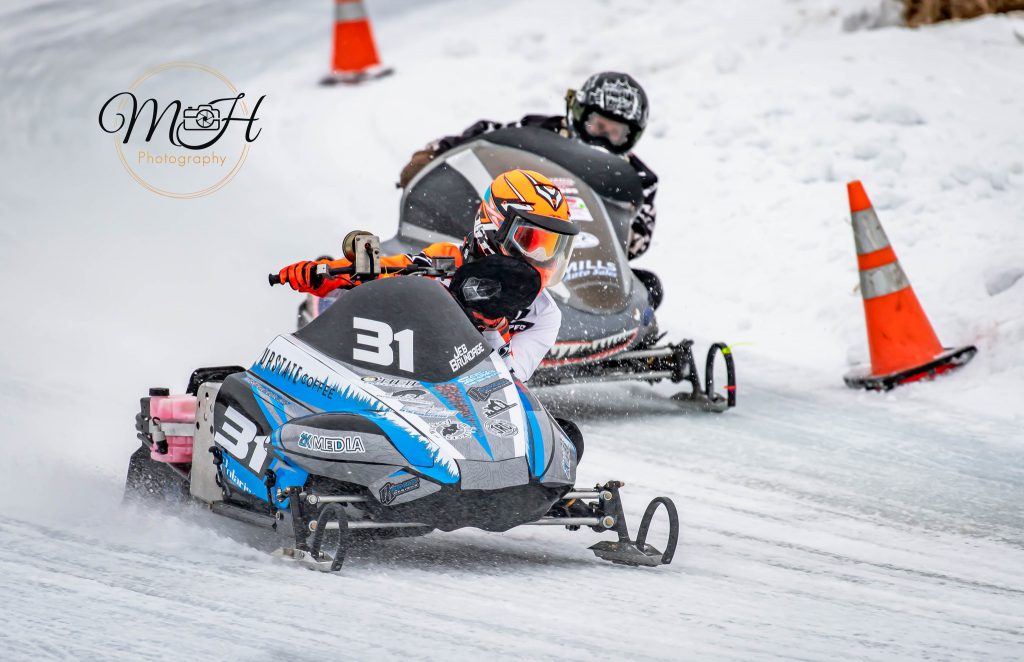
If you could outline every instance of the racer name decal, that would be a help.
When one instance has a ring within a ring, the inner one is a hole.
[[[480,355],[485,351],[482,343],[478,342],[473,348],[468,349],[466,345],[462,344],[455,346],[453,350],[454,354],[452,358],[448,361],[453,373],[466,366],[475,358]]]

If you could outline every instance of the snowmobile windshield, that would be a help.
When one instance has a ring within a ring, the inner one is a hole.
[[[556,262],[545,280],[554,285],[552,292],[568,306],[589,315],[630,314],[628,325],[637,319],[628,308],[633,302],[634,277],[627,261],[631,223],[643,202],[643,185],[634,167],[621,157],[537,127],[513,127],[486,133],[437,157],[407,189],[398,233],[402,241],[395,252],[402,252],[438,241],[459,242],[472,231],[481,195],[496,174],[518,167],[538,171],[549,177],[562,192],[569,207],[569,216],[579,231],[573,240],[567,266]],[[540,254],[549,255],[562,254],[557,242],[545,237],[519,236],[524,250],[508,251],[512,255]],[[572,324],[572,319],[564,319],[562,324]]]
[[[415,276],[398,276],[366,283],[345,293],[321,315],[293,335],[337,361],[363,369],[403,378],[436,383],[450,381],[485,360],[493,351],[444,286],[431,279]]]

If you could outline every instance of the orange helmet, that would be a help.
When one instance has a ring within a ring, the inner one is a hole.
[[[569,209],[562,193],[548,178],[535,171],[516,169],[498,175],[484,193],[475,221],[473,235],[475,243],[483,254],[500,254],[524,259],[541,273],[542,288],[552,286],[561,281],[569,262],[574,238],[579,232],[577,225],[569,219]]]

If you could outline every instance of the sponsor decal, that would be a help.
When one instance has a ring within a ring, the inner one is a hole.
[[[518,427],[507,421],[500,420],[491,422],[486,425],[487,430],[501,437],[511,437],[518,433]]]
[[[419,401],[422,397],[426,395],[426,390],[414,388],[410,389],[397,390],[391,393],[391,396],[404,401],[406,400]]]
[[[613,261],[595,260],[591,260],[587,259],[570,263],[562,281],[566,282],[585,277],[615,279],[618,275],[617,265]]]
[[[408,379],[373,376],[364,376],[361,381],[380,387],[395,387],[405,389],[419,387],[421,386],[420,382]]]
[[[571,465],[570,456],[575,458],[576,452],[575,447],[567,437],[563,436],[562,441],[561,467],[565,478],[569,480],[571,473]]]
[[[492,418],[517,406],[518,403],[511,403],[498,399],[490,399],[484,409],[484,413],[487,418]]]
[[[534,326],[533,322],[523,320],[519,320],[510,322],[508,328],[509,332],[513,334],[521,332],[526,330]]]
[[[226,467],[225,474],[231,483],[246,493],[255,495],[249,486],[235,473],[234,469],[230,467]]]
[[[498,376],[497,370],[484,370],[479,372],[474,372],[457,378],[457,381],[466,386],[473,386],[481,382],[492,379]]]
[[[490,383],[468,389],[468,393],[471,398],[480,402],[487,400],[489,396],[498,391],[512,385],[512,382],[507,379],[502,378]]]
[[[243,380],[258,392],[259,396],[272,401],[278,406],[285,408],[291,405],[291,401],[285,399],[276,392],[266,387],[262,382],[246,373],[243,373]]]
[[[303,366],[295,362],[286,356],[267,348],[257,363],[258,367],[274,375],[279,375],[292,382],[305,386],[329,399],[339,390],[339,384],[331,384],[327,378],[314,377],[307,372]]]
[[[576,237],[573,244],[573,250],[582,249],[587,249],[596,247],[600,245],[600,239],[596,236],[590,233],[581,231]]]
[[[329,437],[302,431],[299,436],[297,444],[299,448],[316,452],[335,454],[348,453],[365,453],[365,448],[360,436],[356,435],[336,437]]]
[[[569,207],[569,212],[570,220],[580,222],[592,222],[594,219],[585,202],[580,197],[573,195],[566,195],[565,197]]]
[[[461,344],[454,347],[453,351],[454,353],[453,357],[449,360],[449,364],[453,373],[468,365],[472,360],[484,353],[484,349],[483,344],[478,342],[473,348],[469,349],[465,344]]]
[[[379,497],[382,504],[387,505],[393,503],[398,496],[415,490],[420,487],[420,479],[416,476],[397,483],[387,482],[379,489]]]
[[[434,388],[452,408],[456,410],[467,420],[475,420],[475,416],[472,409],[463,396],[462,392],[457,384],[450,383],[438,384]]]
[[[575,183],[575,180],[571,178],[557,177],[551,177],[551,181],[561,190],[563,194],[567,196],[578,193]]]
[[[457,440],[466,438],[472,435],[475,429],[454,419],[450,418],[431,426],[431,432],[449,441]]]
[[[400,412],[428,418],[445,418],[454,416],[455,412],[445,408],[435,407],[425,404],[410,404],[404,405],[400,408]]]

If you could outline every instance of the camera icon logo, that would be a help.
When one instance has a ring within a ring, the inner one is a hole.
[[[183,115],[183,129],[191,131],[215,131],[220,129],[220,111],[207,104],[201,104],[194,108],[190,107],[186,108]]]

